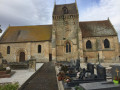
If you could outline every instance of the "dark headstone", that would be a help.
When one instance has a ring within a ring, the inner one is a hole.
[[[70,64],[71,68],[73,66],[75,66],[75,64],[74,60],[70,60]]]
[[[7,60],[6,59],[2,59],[2,64],[7,64]]]
[[[80,60],[78,58],[76,61],[76,70],[79,70],[80,66]]]
[[[102,65],[97,65],[97,77],[102,79],[102,77],[105,81],[106,79],[106,71],[105,67],[101,66]]]
[[[87,70],[91,72],[91,74],[94,74],[94,64],[88,63],[87,66]]]

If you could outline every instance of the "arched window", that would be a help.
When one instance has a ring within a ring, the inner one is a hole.
[[[71,46],[69,42],[67,42],[66,45],[66,53],[72,52],[71,51]]]
[[[68,14],[68,10],[67,7],[64,6],[62,9],[64,14]]]
[[[105,39],[104,42],[104,48],[110,48],[110,44],[108,39]]]
[[[10,54],[10,46],[8,46],[7,49],[7,54]]]
[[[41,45],[38,45],[38,53],[41,53]]]
[[[86,49],[91,49],[92,47],[91,41],[89,39],[86,43]]]

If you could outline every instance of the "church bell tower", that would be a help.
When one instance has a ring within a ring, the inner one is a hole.
[[[53,52],[55,56],[55,59],[58,61],[67,61],[79,59],[83,56],[82,45],[82,36],[81,31],[79,25],[79,15],[76,1],[75,3],[68,4],[56,5],[56,4],[55,2],[53,13],[52,19],[53,23],[52,34],[52,46]]]

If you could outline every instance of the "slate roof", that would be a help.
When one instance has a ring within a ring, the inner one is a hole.
[[[52,29],[52,25],[39,25],[35,26],[13,26],[7,27],[9,28],[5,31],[0,40],[0,43],[13,42],[25,42],[40,41],[46,41],[51,40],[52,32],[51,33]]]
[[[21,42],[28,42],[43,41],[50,41],[52,36],[52,25],[39,25],[35,26],[13,26],[7,27],[9,28],[5,31],[0,40],[0,43],[6,43]],[[110,36],[117,36],[117,33],[109,20],[104,20],[102,21],[93,21],[79,22],[79,25],[82,32],[82,36],[83,38],[88,37],[95,37]]]
[[[101,21],[93,21],[79,22],[79,25],[82,32],[82,36],[83,38],[86,37],[95,37],[110,36],[116,36],[117,34],[117,33],[109,20],[105,20]]]
[[[77,7],[75,3],[71,3],[71,4],[58,5],[55,5],[53,13],[53,15],[63,15],[63,9],[61,8],[66,7],[68,10],[68,14],[78,14],[78,12]]]

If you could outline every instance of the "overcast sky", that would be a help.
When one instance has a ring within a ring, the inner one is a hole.
[[[4,32],[9,25],[10,23],[10,26],[14,26],[31,25],[41,25],[52,24],[52,15],[54,4],[54,0],[0,0],[0,24],[3,31]],[[105,20],[109,18],[112,23],[117,31],[120,39],[120,0],[77,0],[77,3],[79,11],[79,21],[90,21],[101,20]],[[76,1],[74,0],[56,0],[56,4],[61,4],[72,3]]]

